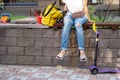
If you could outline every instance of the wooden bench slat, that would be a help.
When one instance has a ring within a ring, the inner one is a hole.
[[[120,23],[96,23],[96,26],[108,26],[112,28],[113,30],[117,29],[118,26],[119,28],[120,24]],[[55,29],[61,28],[64,24],[65,23],[57,23],[52,27]],[[85,29],[89,27],[92,27],[93,23],[85,23],[83,26]]]

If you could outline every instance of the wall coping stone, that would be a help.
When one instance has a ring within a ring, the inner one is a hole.
[[[40,24],[17,24],[9,23],[11,24],[8,23],[6,24],[0,24],[0,28],[48,28],[50,27]]]

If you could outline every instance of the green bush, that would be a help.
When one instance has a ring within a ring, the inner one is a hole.
[[[108,15],[104,16],[100,15],[98,16],[94,14],[95,10],[95,7],[91,5],[89,5],[88,8],[89,8],[89,12],[91,20],[98,22],[120,22],[120,21],[116,20],[112,20],[114,17],[112,15]]]
[[[88,6],[89,11],[90,19],[97,22],[102,22],[103,20],[103,18],[101,17],[99,17],[94,14],[95,10],[95,7],[91,5]]]
[[[11,15],[10,18],[11,16],[11,20],[22,19],[23,18],[27,18],[29,16],[17,16]]]

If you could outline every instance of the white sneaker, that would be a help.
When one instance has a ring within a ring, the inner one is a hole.
[[[56,56],[56,59],[61,60],[63,60],[64,56],[65,58],[65,53],[66,52],[62,51]]]
[[[87,59],[86,55],[81,55],[80,57],[80,61],[87,61]]]
[[[87,59],[86,55],[84,51],[80,51],[80,61],[87,61]]]

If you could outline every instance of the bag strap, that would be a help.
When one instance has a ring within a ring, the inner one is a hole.
[[[44,10],[43,13],[42,13],[44,17],[47,16],[54,6],[55,6],[56,2],[56,0],[53,4],[52,2],[52,5],[48,12],[44,15],[45,11],[47,8],[47,6]]]

